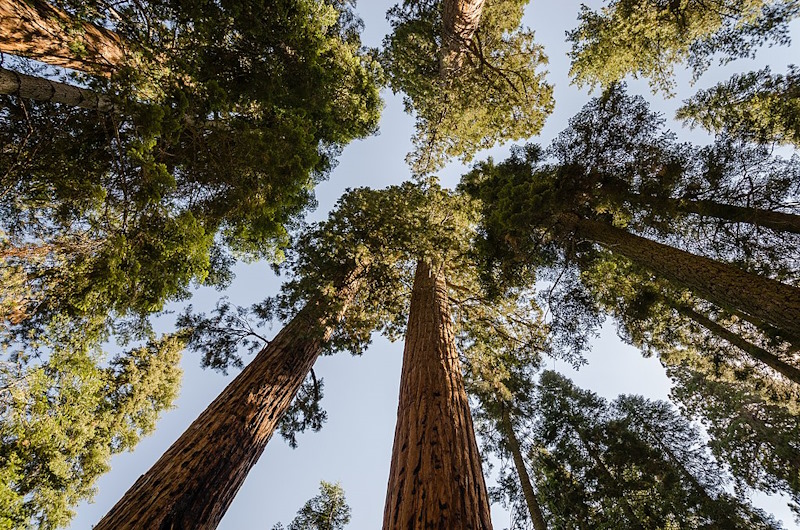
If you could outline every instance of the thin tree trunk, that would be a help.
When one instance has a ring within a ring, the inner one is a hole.
[[[721,203],[712,200],[700,199],[696,200],[642,195],[631,191],[627,187],[627,183],[612,184],[612,194],[621,199],[643,207],[657,207],[665,210],[686,213],[692,213],[707,217],[711,217],[735,223],[743,223],[765,227],[780,232],[800,233],[800,215],[761,209]]]
[[[32,58],[52,65],[69,68],[93,74],[109,76],[125,59],[125,52],[122,39],[115,32],[84,22],[75,22],[72,16],[54,7],[42,0],[0,0],[0,52]],[[80,49],[80,54],[75,52],[76,47]]]
[[[586,438],[582,430],[575,429],[579,439],[599,471],[603,481],[603,488],[610,491],[616,488],[619,481],[615,479],[604,463],[596,450]],[[619,499],[621,507],[632,527],[641,530],[645,530],[644,527],[625,496],[621,491],[615,498]]]
[[[527,471],[519,442],[514,431],[509,412],[504,408],[502,418],[502,425],[513,459],[533,525],[535,530],[547,530],[547,525],[544,519],[541,509],[537,500],[531,479]]]
[[[31,76],[19,73],[0,67],[0,94],[14,95],[31,100],[56,103],[101,111],[113,111],[115,106],[111,99],[105,96],[86,89],[40,77]]]
[[[468,45],[478,28],[485,0],[443,0],[442,27],[442,47],[440,59],[440,75],[441,79],[447,79],[459,70],[463,60],[463,54],[468,50]]]
[[[753,358],[778,372],[795,383],[800,384],[800,369],[790,365],[783,361],[776,355],[750,342],[691,307],[670,301],[670,303],[678,312],[702,326],[713,334],[718,336],[749,355]]]
[[[434,271],[424,261],[417,264],[404,351],[397,421],[383,522],[383,530],[432,529],[491,530],[489,502],[459,361],[450,319],[445,279],[442,270]]]
[[[338,292],[338,310],[329,315],[330,304],[308,305],[300,311],[207,408],[153,466],[146,474],[141,476],[104,518],[95,526],[95,530],[138,530],[142,529],[203,530],[216,528],[251,468],[257,461],[279,422],[317,358],[335,323],[354,296],[358,286],[357,274],[350,274]]]
[[[796,352],[800,351],[800,336],[797,336],[790,334],[784,330],[780,330],[751,315],[732,308],[730,313],[740,319],[748,322],[764,332],[771,337],[777,337],[782,341],[792,345],[789,349],[790,352]]]
[[[665,245],[598,221],[582,219],[573,214],[565,214],[559,219],[578,236],[593,241],[684,288],[724,309],[740,310],[756,317],[779,329],[792,334],[800,334],[800,289],[740,269],[734,266]]]
[[[644,429],[650,434],[653,442],[664,451],[670,461],[681,470],[695,491],[702,499],[702,501],[711,514],[716,518],[718,517],[725,526],[721,526],[715,519],[712,523],[711,530],[735,529],[737,526],[723,510],[718,510],[716,500],[709,494],[707,490],[674,454],[670,448],[663,441],[663,439],[654,433],[645,425],[643,425]]]

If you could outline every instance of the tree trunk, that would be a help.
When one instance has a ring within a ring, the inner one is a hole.
[[[587,439],[583,431],[576,429],[576,432],[581,443],[584,447],[599,471],[603,481],[603,488],[610,491],[616,488],[619,481],[615,479],[604,463],[596,450]],[[631,526],[638,530],[645,530],[644,527],[622,491],[614,497],[619,499],[621,507]]]
[[[333,323],[337,322],[358,288],[357,274],[351,274],[338,293],[339,310],[333,315],[327,315],[328,304],[308,305],[300,311],[206,409],[145,475],[141,476],[104,518],[95,526],[95,530],[137,530],[141,529],[166,530],[203,530],[216,528],[253,465],[257,462],[278,423],[321,351],[321,347],[330,335]]]
[[[579,237],[591,240],[682,287],[726,310],[741,310],[793,335],[800,334],[800,289],[740,269],[736,267],[650,240],[598,221],[582,219],[572,214],[565,214],[559,219]]]
[[[417,264],[406,336],[399,399],[398,414],[383,522],[383,530],[432,529],[491,530],[489,502],[459,361],[450,319],[445,279],[442,270],[433,271],[427,263],[421,261]]]
[[[482,11],[485,0],[443,0],[442,27],[442,44],[440,60],[440,77],[445,80],[455,74],[460,68],[463,61],[463,55],[467,49],[468,45],[479,26]]]
[[[735,223],[744,223],[768,228],[778,232],[800,233],[800,215],[720,203],[710,200],[697,200],[666,198],[643,195],[631,192],[625,183],[626,189],[621,190],[615,185],[613,193],[622,199],[640,206],[662,208],[667,211],[674,211],[684,213],[692,213],[707,217],[711,217]]]
[[[506,439],[510,449],[526,502],[533,524],[535,530],[547,530],[547,525],[545,521],[540,507],[537,500],[531,479],[527,471],[521,450],[519,442],[514,431],[509,412],[504,409],[502,419],[502,424]]]
[[[45,78],[26,75],[9,70],[0,67],[0,94],[15,95],[25,99],[31,99],[37,101],[49,102],[102,111],[113,111],[115,107],[110,98],[92,91],[64,83],[49,80]]]
[[[776,355],[750,342],[691,307],[670,301],[669,303],[681,314],[699,324],[713,334],[719,337],[748,354],[753,358],[775,370],[794,383],[800,384],[800,369],[790,365],[783,361]]]
[[[655,445],[662,449],[667,456],[668,460],[678,467],[701,499],[706,508],[715,519],[709,527],[709,530],[714,530],[735,529],[737,526],[724,511],[717,509],[717,501],[708,492],[706,488],[698,480],[686,467],[682,461],[676,457],[670,448],[664,443],[662,438],[653,432],[645,425],[642,426],[647,431]],[[724,526],[722,526],[716,520],[718,517]]]
[[[109,76],[125,60],[125,52],[122,39],[113,32],[86,22],[76,22],[71,15],[60,10],[41,0],[0,0],[0,52],[32,58],[48,64],[72,69],[92,74]]]

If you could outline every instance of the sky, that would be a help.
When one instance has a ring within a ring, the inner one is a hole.
[[[292,450],[278,435],[272,439],[219,525],[219,530],[269,530],[279,521],[287,524],[306,500],[317,494],[320,480],[341,482],[353,512],[349,530],[370,530],[381,526],[396,415],[403,342],[391,343],[379,336],[361,358],[344,353],[319,359],[314,369],[324,380],[328,421],[320,432],[299,435],[299,448]],[[236,374],[235,369],[227,376],[199,368],[199,357],[188,352],[183,359],[184,383],[176,408],[163,415],[154,434],[144,439],[133,452],[114,456],[111,471],[100,479],[94,503],[81,503],[70,529],[90,529],[179,436]],[[317,187],[318,208],[307,217],[310,221],[323,219],[346,188],[360,186],[379,188],[409,180],[410,174],[404,162],[413,132],[413,118],[404,113],[401,98],[385,90],[385,105],[379,135],[352,143],[344,151],[330,179]],[[550,360],[545,365],[572,378],[577,384],[611,400],[620,394],[640,394],[653,399],[666,399],[671,385],[658,361],[619,341],[612,323],[606,323],[587,357],[589,363],[576,372],[563,362]],[[523,23],[534,29],[550,60],[548,80],[555,85],[555,109],[541,134],[530,140],[546,145],[592,95],[569,84],[565,31],[576,27],[580,2],[572,0],[534,0],[528,5]],[[722,67],[713,67],[692,87],[690,74],[678,69],[677,97],[667,101],[650,93],[646,83],[631,79],[628,91],[642,95],[669,119],[684,98],[733,74],[772,65],[773,71],[782,72],[797,54],[797,45],[792,47],[763,49],[754,61],[740,60]],[[237,265],[236,278],[225,294],[231,302],[245,307],[277,293],[281,282],[264,263]],[[395,0],[361,0],[356,9],[366,24],[362,39],[367,46],[379,46],[389,29],[384,15]],[[783,500],[758,494],[753,501],[783,521],[787,530],[799,530]],[[191,301],[197,310],[208,311],[222,294],[208,288],[200,288]],[[469,167],[454,162],[438,173],[443,185],[452,188]],[[494,528],[500,530],[510,526],[510,513],[493,505]],[[507,157],[510,144],[477,154],[476,161],[492,156],[499,161]],[[707,144],[710,138],[700,131],[681,130],[679,138]],[[159,331],[169,332],[173,316],[167,315],[158,322]],[[800,42],[800,20],[792,25],[793,40]],[[677,132],[681,125],[672,121],[670,127]],[[584,2],[597,9],[601,2]],[[277,334],[278,325],[266,333]]]

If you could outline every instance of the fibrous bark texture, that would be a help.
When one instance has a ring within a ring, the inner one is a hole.
[[[491,526],[489,503],[471,417],[450,319],[445,279],[442,270],[433,270],[421,260],[417,267],[412,296],[404,353],[397,420],[384,517],[383,529],[490,530]]]
[[[478,29],[485,0],[444,0],[442,18],[442,53],[440,61],[440,74],[444,79],[459,69],[462,62],[462,56],[473,36]]]
[[[339,309],[339,315],[328,315],[312,304],[301,310],[205,410],[145,475],[141,476],[109,513],[95,526],[94,530],[207,530],[216,528],[253,465],[259,458],[276,427],[320,353],[322,345],[330,335],[332,325],[340,318],[343,308]],[[357,290],[357,281],[351,278],[339,292],[340,301],[345,308]]]
[[[31,100],[55,103],[102,111],[112,111],[115,107],[110,98],[92,91],[64,83],[53,81],[45,78],[26,75],[0,67],[0,94],[14,95]]]
[[[786,284],[745,271],[734,266],[688,252],[644,238],[604,223],[568,215],[561,218],[578,236],[594,241],[663,277],[679,286],[687,288],[700,297],[724,309],[742,311],[792,335],[800,334],[800,289]]]
[[[42,0],[0,0],[0,52],[32,58],[45,63],[100,75],[109,75],[125,60],[125,52],[123,42],[118,35],[111,31],[85,22],[75,22],[70,15],[54,7]]]

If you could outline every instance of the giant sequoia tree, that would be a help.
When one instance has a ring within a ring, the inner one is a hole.
[[[552,87],[544,81],[544,74],[536,70],[547,61],[541,47],[535,44],[532,31],[519,26],[526,0],[427,0],[422,2],[406,0],[388,12],[393,31],[385,40],[384,60],[394,92],[404,92],[406,110],[415,114],[417,119],[414,149],[408,159],[414,173],[424,174],[435,171],[451,156],[469,161],[476,152],[500,142],[528,137],[539,132],[553,106]]]

